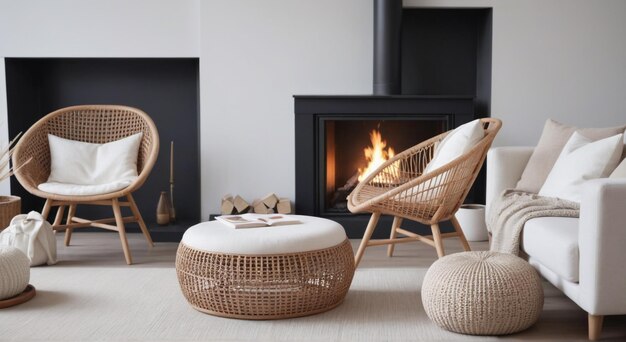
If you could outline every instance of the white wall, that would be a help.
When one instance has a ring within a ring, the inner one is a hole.
[[[227,193],[239,194],[250,200],[274,192],[283,197],[295,198],[294,115],[292,94],[322,94],[371,93],[372,75],[372,5],[366,0],[320,0],[316,1],[294,0],[243,1],[218,1],[202,2],[201,99],[202,121],[201,154],[203,217],[218,212],[220,198]]]
[[[199,0],[53,0],[0,0],[0,56],[5,57],[197,57],[199,49]]]
[[[536,143],[546,118],[551,118],[578,126],[597,127],[626,124],[626,19],[626,1],[614,0],[586,1],[582,0],[520,1],[497,1],[494,7],[492,114],[503,119],[503,127],[496,144],[529,145]]]
[[[372,0],[250,0],[228,1],[171,0],[93,1],[67,0],[12,1],[0,0],[0,57],[57,56],[93,56],[116,57],[169,56],[200,57],[202,212],[204,218],[218,211],[219,199],[225,193],[238,193],[250,199],[272,192],[294,198],[294,151],[293,94],[355,94],[371,92],[372,68]],[[604,126],[626,123],[626,57],[626,1],[616,0],[404,0],[406,7],[493,7],[493,47],[492,114],[505,122],[496,144],[530,145],[536,143],[544,122],[549,117],[580,126]],[[0,115],[6,110],[4,94],[0,86]]]

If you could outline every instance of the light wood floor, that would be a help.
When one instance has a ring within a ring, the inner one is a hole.
[[[68,267],[101,269],[120,268],[127,269],[158,268],[173,269],[178,243],[156,243],[154,248],[149,248],[140,234],[129,234],[128,239],[135,264],[129,266],[125,263],[118,234],[106,233],[75,233],[72,237],[72,246],[66,248],[63,244],[63,234],[58,234],[57,239],[59,266]],[[521,335],[514,335],[500,338],[508,340],[585,340],[587,332],[587,314],[552,285],[544,281],[545,302],[543,312],[539,321],[533,328]],[[386,256],[386,246],[372,247],[367,249],[357,272],[375,272],[379,269],[417,269],[426,269],[437,259],[435,249],[422,243],[397,244],[394,257],[390,258]],[[605,319],[602,340],[626,341],[626,316],[610,316]],[[456,238],[444,239],[446,254],[462,251],[460,243]],[[469,242],[473,250],[484,250],[488,248],[487,242]],[[361,240],[352,240],[354,251]],[[458,334],[458,339],[470,338]],[[357,291],[353,296],[359,296]]]

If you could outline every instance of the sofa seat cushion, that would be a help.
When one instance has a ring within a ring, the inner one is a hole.
[[[522,247],[524,252],[563,278],[571,282],[579,282],[579,259],[578,236],[579,218],[551,217],[541,217],[528,220],[524,227],[522,237]]]

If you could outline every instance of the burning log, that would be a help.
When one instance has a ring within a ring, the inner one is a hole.
[[[376,130],[372,130],[370,133],[370,139],[372,146],[364,148],[364,154],[368,164],[365,169],[359,169],[359,173],[358,182],[363,181],[367,176],[373,172],[380,166],[395,155],[395,150],[391,147],[387,147],[387,142],[383,140],[380,132]]]

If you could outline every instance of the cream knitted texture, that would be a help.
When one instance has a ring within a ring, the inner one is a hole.
[[[538,196],[537,194],[521,192],[512,190],[505,190],[491,205],[486,223],[488,231],[492,233],[491,247],[491,251],[514,254],[518,255],[520,251],[520,238],[524,224],[530,219],[540,217],[579,217],[580,206],[579,203],[569,201],[556,198]]]
[[[15,247],[0,245],[0,300],[6,299],[17,295],[24,291],[24,290],[28,284],[30,276],[30,261],[25,254]]]
[[[542,312],[544,297],[540,277],[533,267],[520,258],[509,254],[483,251],[456,253],[440,258],[427,270],[422,287],[422,303],[429,318],[444,329],[464,334],[483,335],[500,335],[513,333],[526,329],[535,323]]]

